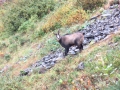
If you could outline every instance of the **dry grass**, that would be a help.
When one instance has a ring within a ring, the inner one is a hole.
[[[90,1],[86,0],[77,0],[77,4],[76,2],[77,6],[81,5],[84,10],[92,10],[97,8],[98,7],[103,6],[101,5],[105,3],[105,0],[88,0]]]
[[[1,20],[0,21],[0,32],[1,34],[4,30],[4,26]],[[0,16],[1,18],[1,14]]]
[[[61,6],[56,10],[50,13],[51,14],[46,17],[45,18],[44,20],[39,23],[38,24],[38,29],[36,30],[40,30],[40,29],[45,31],[46,32],[47,32],[55,27],[57,27],[56,24],[57,24],[64,27],[65,26],[74,24],[83,23],[88,17],[86,13],[83,9],[79,8],[77,8],[79,9],[75,8],[75,2],[71,0],[71,1],[66,2],[66,3]]]

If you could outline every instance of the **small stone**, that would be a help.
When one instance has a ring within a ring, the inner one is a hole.
[[[77,67],[76,69],[79,70],[83,70],[84,68],[84,63],[82,62],[80,62]]]
[[[89,42],[86,38],[85,40],[84,38],[83,45],[87,45]]]
[[[43,67],[47,67],[46,66],[45,62],[43,62],[41,63]]]
[[[71,50],[70,52],[69,50],[69,54],[75,55],[76,53],[76,52]]]
[[[41,48],[41,44],[40,43],[37,47],[37,51],[38,50]]]
[[[46,63],[44,64],[49,63],[53,60],[51,59],[46,59],[44,62]]]
[[[112,15],[108,13],[109,14],[102,14],[101,16],[105,17],[110,16]]]
[[[88,33],[83,37],[88,38],[93,38],[94,36],[90,33]]]
[[[50,63],[52,67],[53,66],[56,64],[53,62]]]
[[[40,63],[36,63],[31,66],[33,67],[37,67],[41,65]]]
[[[99,41],[99,38],[97,37],[95,37],[94,41],[97,42]]]
[[[56,58],[54,58],[50,60],[53,61],[55,64],[57,60],[56,59]]]
[[[78,49],[73,50],[76,52],[77,52],[80,50]]]
[[[74,47],[71,47],[70,50],[75,50],[76,49],[75,45]]]
[[[105,35],[109,35],[109,32],[106,30],[105,29],[102,33]]]
[[[50,65],[45,67],[47,68],[45,69],[49,69],[53,66]]]
[[[95,37],[99,36],[101,33],[100,32],[96,32],[94,36]]]

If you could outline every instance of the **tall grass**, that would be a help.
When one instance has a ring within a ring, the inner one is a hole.
[[[102,6],[105,2],[107,0],[77,0],[76,6],[77,5],[78,7],[82,7],[84,10],[88,11],[86,10],[93,10],[97,8],[98,7]]]
[[[38,27],[39,29],[45,31],[43,32],[47,32],[52,31],[61,27],[64,27],[76,24],[80,23],[78,24],[80,24],[84,22],[88,17],[87,13],[82,9],[80,8],[76,8],[75,3],[75,2],[71,0],[72,1],[68,1],[52,12],[47,17],[46,16],[44,20],[39,23]]]
[[[40,0],[34,0],[36,1],[30,0],[20,0],[22,1],[18,1],[16,5],[16,3],[5,3],[8,5],[5,5],[5,12],[3,17],[2,15],[2,19],[4,27],[6,31],[12,34],[21,29],[22,26],[23,28],[23,23],[28,21],[32,16],[36,15],[38,18],[36,19],[40,19],[47,14],[54,9],[54,4],[53,0],[46,0],[48,1]]]

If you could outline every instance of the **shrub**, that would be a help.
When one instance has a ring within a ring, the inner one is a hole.
[[[74,2],[76,1],[69,1],[67,2],[62,5],[57,9],[51,13],[51,14],[46,17],[45,16],[45,21],[43,21],[38,25],[40,25],[39,27],[45,32],[49,32],[50,30],[54,30],[59,28],[62,27],[75,24],[82,23],[86,20],[88,16],[86,12],[81,8],[76,8],[75,4]]]
[[[25,31],[31,29],[35,28],[34,27],[34,24],[37,19],[37,18],[36,14],[35,16],[30,16],[32,17],[28,20],[22,23],[20,27],[19,26],[18,31]]]
[[[58,28],[58,25],[61,26],[61,19],[62,19],[65,14],[66,16],[66,12],[67,14],[71,9],[72,7],[73,9],[73,3],[71,2],[66,2],[66,3],[62,5],[48,16],[47,18],[46,16],[46,19],[42,25],[41,24],[41,29],[45,31],[46,32],[47,32],[51,29],[53,29],[57,26]]]
[[[103,90],[120,90],[120,81],[117,81],[119,82],[112,84],[114,85],[110,85],[106,88]]]
[[[81,7],[85,10],[92,10],[98,7],[102,6],[102,4],[106,1],[104,0],[77,0],[76,4],[77,4],[78,7]]]
[[[29,21],[30,23],[29,19],[33,16],[35,15],[39,18],[37,19],[40,19],[45,15],[49,13],[49,11],[53,10],[54,8],[54,4],[53,0],[22,0],[18,1],[18,2],[19,3],[11,5],[10,10],[9,8],[6,10],[5,17],[3,17],[4,27],[5,25],[5,30],[7,30],[7,32],[12,33],[16,32],[17,31],[22,29],[26,29],[27,25],[25,28],[26,23],[28,26]]]
[[[4,58],[7,62],[8,61],[11,59],[11,56],[7,54],[5,54]]]
[[[0,90],[26,90],[23,83],[22,84],[23,80],[21,77],[14,77],[14,78],[10,76],[9,72],[8,74],[2,75],[0,75],[1,79],[0,77],[0,88],[1,86]]]
[[[116,36],[115,38],[114,36],[114,42],[116,42],[120,41],[120,36]]]
[[[11,44],[9,47],[9,51],[11,52],[13,52],[17,51],[18,47],[16,43],[13,43],[15,44]]]
[[[45,32],[41,29],[39,30],[34,32],[31,37],[32,37],[31,41],[32,41],[37,38],[40,37],[44,36],[45,34]]]
[[[79,23],[83,23],[88,17],[85,11],[81,8],[75,9],[77,8],[73,8],[70,12],[65,15],[66,22],[65,25],[70,25]],[[64,19],[64,18],[63,17],[63,19]]]
[[[7,44],[4,42],[0,42],[0,50],[2,50],[2,49],[7,47]]]

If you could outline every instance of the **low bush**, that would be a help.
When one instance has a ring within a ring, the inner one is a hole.
[[[117,81],[119,82],[112,84],[114,85],[110,85],[106,88],[103,90],[120,90],[120,81]]]
[[[11,58],[12,57],[8,54],[5,54],[4,59],[7,61],[9,61]]]
[[[92,10],[98,7],[102,6],[103,3],[105,3],[105,0],[77,0],[76,6],[77,5],[79,7],[81,7],[85,10]]]
[[[120,36],[116,36],[115,38],[114,36],[114,42],[116,42],[120,41]]]
[[[5,30],[8,30],[6,31],[12,34],[17,31],[20,30],[26,29],[30,26],[28,26],[31,20],[30,18],[32,18],[32,19],[32,21],[34,21],[33,19],[36,19],[34,18],[31,17],[35,16],[34,15],[38,17],[37,19],[40,19],[45,15],[49,13],[50,10],[51,12],[54,8],[54,1],[52,0],[21,0],[17,2],[17,4],[12,3],[14,4],[10,5],[12,6],[6,9],[5,17],[4,15],[3,20],[3,21],[5,28]]]
[[[45,32],[47,32],[52,31],[61,27],[69,26],[72,25],[80,23],[83,23],[88,17],[87,13],[81,8],[76,8],[75,4],[74,2],[76,1],[69,1],[67,2],[62,5],[57,9],[53,11],[50,15],[46,16],[44,21],[40,22],[39,27]]]
[[[20,78],[14,78],[12,77],[8,74],[4,75],[5,76],[1,75],[0,76],[1,78],[0,79],[1,83],[0,81],[0,86],[1,88],[0,89],[3,90],[26,90],[23,84],[24,83],[20,83],[24,80],[23,79],[19,77]]]

